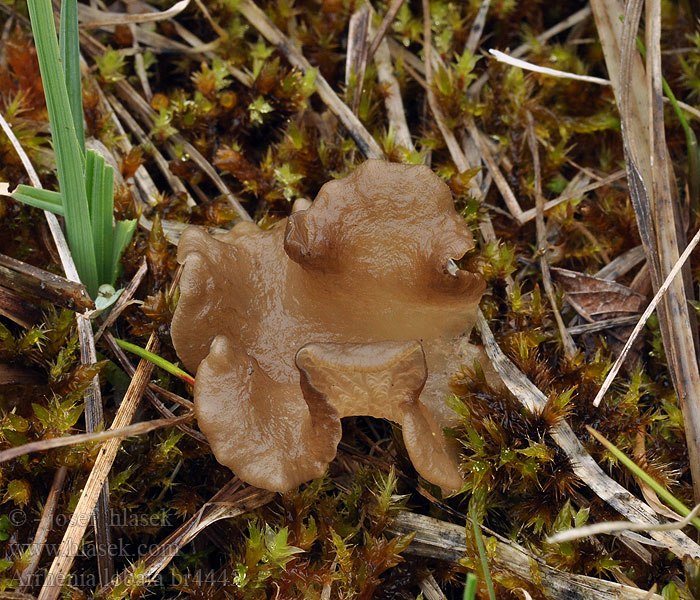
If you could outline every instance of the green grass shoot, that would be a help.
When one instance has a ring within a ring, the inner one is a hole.
[[[113,225],[114,198],[113,193],[113,170],[96,151],[86,150],[83,123],[82,91],[80,75],[77,0],[62,0],[60,27],[60,46],[56,34],[51,0],[27,0],[46,100],[56,161],[60,193],[36,189],[23,185],[19,186],[12,196],[15,200],[64,216],[68,243],[79,274],[91,297],[96,298],[100,284],[114,285],[117,276],[120,256],[130,241],[137,221],[123,221]]]
[[[189,374],[172,363],[155,354],[148,351],[136,345],[117,338],[114,339],[119,347],[155,364],[155,365],[177,377],[190,385],[194,385],[195,379]]]
[[[469,513],[472,525],[472,529],[480,560],[484,578],[487,588],[490,600],[496,600],[495,590],[488,566],[488,559],[486,550],[480,530],[476,504],[473,497],[469,504]]]
[[[478,580],[477,576],[472,573],[468,573],[464,589],[463,600],[473,600],[476,598],[477,584]]]
[[[692,511],[652,477],[648,474],[616,446],[597,431],[589,426],[585,427],[591,435],[597,440],[628,469],[637,477],[649,486],[663,500],[674,510],[679,514],[684,517],[688,516]],[[700,531],[700,518],[691,519],[691,523]]]

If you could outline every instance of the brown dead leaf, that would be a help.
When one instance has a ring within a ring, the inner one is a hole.
[[[553,277],[562,287],[565,293],[566,299],[576,311],[586,320],[590,322],[602,319],[607,319],[641,312],[642,308],[646,303],[646,297],[621,284],[570,270],[558,268],[551,268],[551,273]]]

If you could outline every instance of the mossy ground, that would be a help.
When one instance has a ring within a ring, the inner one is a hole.
[[[585,432],[588,424],[643,463],[654,476],[689,506],[693,499],[682,419],[656,325],[650,322],[630,364],[599,409],[590,405],[626,331],[577,335],[577,356],[566,358],[539,269],[534,219],[521,227],[508,214],[496,185],[482,199],[470,196],[467,175],[458,173],[427,103],[425,91],[409,62],[397,57],[394,64],[416,150],[398,147],[383,104],[387,92],[369,64],[357,116],[391,159],[428,163],[451,187],[458,208],[473,229],[478,246],[464,263],[484,274],[489,286],[481,306],[502,349],[551,400],[543,415],[528,414],[516,400],[466,369],[455,377],[451,401],[462,417],[453,434],[462,445],[466,490],[436,503],[439,492],[415,475],[391,423],[367,418],[346,419],[339,455],[326,476],[245,515],[213,524],[174,558],[155,583],[118,585],[111,597],[274,598],[321,598],[325,587],[333,598],[417,598],[420,580],[432,572],[449,598],[460,598],[465,568],[404,553],[410,539],[387,537],[384,527],[400,507],[457,523],[475,497],[483,524],[523,545],[560,569],[596,577],[627,580],[645,589],[685,577],[681,560],[653,547],[649,564],[612,536],[552,546],[544,542],[545,535],[579,522],[619,518],[576,477],[547,427],[565,417],[599,464],[634,494],[641,495],[637,481]],[[265,227],[287,216],[294,198],[313,198],[324,182],[347,173],[364,159],[349,134],[314,92],[314,76],[300,74],[237,10],[236,0],[217,0],[206,6],[214,21],[226,34],[208,57],[172,50],[141,49],[156,118],[145,141],[126,154],[96,87],[113,94],[122,80],[143,94],[132,53],[133,31],[121,24],[111,32],[90,32],[109,50],[85,53],[92,75],[85,80],[86,135],[101,139],[118,159],[125,184],[117,188],[116,211],[119,218],[146,217],[154,223],[150,232],[141,227],[124,257],[122,282],[128,282],[145,256],[149,272],[135,295],[143,303],[126,309],[113,326],[115,335],[142,346],[153,331],[161,342],[161,356],[177,362],[168,331],[174,303],[166,291],[176,270],[175,247],[167,242],[161,224],[176,222],[228,228],[238,215],[179,143],[173,144],[168,167],[198,201],[193,207],[159,173],[152,155],[179,131],[218,171],[256,221]],[[443,64],[434,74],[434,90],[448,126],[460,139],[469,118],[484,132],[523,211],[535,207],[535,169],[527,138],[528,112],[534,117],[545,199],[556,198],[581,171],[604,177],[624,165],[619,118],[611,88],[524,72],[464,49],[479,6],[478,2],[431,1],[433,43]],[[3,447],[85,431],[82,391],[98,372],[108,425],[130,381],[106,345],[99,343],[100,363],[81,367],[73,313],[43,304],[43,322],[27,330],[0,316],[0,361],[32,370],[33,384],[0,386],[0,429]],[[177,529],[232,477],[215,461],[207,445],[174,427],[124,440],[109,479],[115,569],[120,573]],[[2,464],[0,502],[0,590],[16,590],[56,470],[68,469],[46,548],[56,548],[96,457],[97,447],[81,445],[27,456]],[[549,264],[591,274],[639,243],[634,213],[623,178],[547,212]],[[542,44],[535,37],[583,7],[584,3],[491,2],[480,50],[531,45],[527,60],[561,70],[607,77],[602,53],[591,17]],[[2,1],[0,16],[0,107],[49,188],[56,183],[41,84],[23,2]],[[351,103],[356,82],[344,83],[348,20],[361,3],[350,0],[271,0],[260,6],[346,102]],[[680,100],[697,103],[700,39],[687,5],[663,3],[664,74]],[[60,274],[41,212],[2,198],[0,202],[0,252]],[[65,589],[66,598],[89,597],[98,587],[93,534],[89,528]],[[388,35],[421,58],[423,23],[420,2],[406,1]],[[684,134],[670,111],[666,121],[668,143],[680,189],[685,186],[687,157]],[[15,185],[29,181],[9,141],[0,135],[0,179]],[[175,21],[205,42],[218,36],[194,3]],[[161,192],[152,205],[142,203],[132,179],[139,164],[148,168]],[[158,369],[153,376],[157,385],[189,399],[192,390]],[[172,20],[144,27],[169,38],[179,39]],[[490,216],[498,243],[483,241],[478,224]],[[498,598],[520,597],[511,579],[497,584]],[[567,324],[576,316],[557,287],[557,301]],[[160,417],[144,399],[136,421]],[[53,557],[46,551],[36,572],[37,583]],[[466,91],[482,75],[489,76],[476,95]],[[638,267],[617,281],[632,286]],[[697,213],[689,211],[689,232],[697,229]],[[384,15],[387,3],[377,2],[374,9]],[[696,283],[699,262],[690,265]]]

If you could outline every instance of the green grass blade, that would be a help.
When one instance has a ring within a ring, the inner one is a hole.
[[[92,208],[102,213],[98,220],[101,226],[101,230],[95,240],[102,254],[103,265],[101,275],[101,282],[111,282],[112,278],[113,231],[114,193],[114,177],[113,168],[109,165],[104,165],[103,169],[102,184],[100,192],[95,201],[99,203]]]
[[[469,573],[468,572],[463,595],[463,600],[474,600],[476,596],[476,591],[477,587],[478,579],[473,573]]]
[[[141,358],[149,361],[153,363],[157,366],[179,378],[189,384],[194,386],[195,379],[186,372],[163,358],[140,347],[115,337],[115,342],[124,350],[131,352]]]
[[[107,215],[102,196],[106,169],[104,158],[98,153],[93,150],[88,150],[86,162],[86,191],[91,223],[95,257],[99,282],[106,283],[104,275],[107,269],[106,264],[111,263],[111,254],[105,255],[105,237],[109,237],[111,246],[111,213]],[[105,230],[105,221],[109,219]],[[88,170],[90,175],[88,179]]]
[[[472,499],[469,504],[469,508],[470,518],[472,523],[473,533],[477,548],[486,585],[490,600],[496,600],[495,590],[488,566],[488,559],[485,546],[481,535],[476,508],[476,504]]]
[[[96,153],[92,151],[88,151],[86,154],[85,175],[86,196],[88,203],[90,209],[90,200],[93,196],[93,179],[94,175],[95,159]]]
[[[95,155],[91,194],[87,197],[92,227],[92,233],[95,257],[97,263],[98,281],[101,283],[106,282],[102,277],[104,270],[104,254],[102,250],[102,242],[100,233],[101,229],[101,221],[103,217],[101,209],[101,199],[100,195],[102,190],[105,164],[102,156],[96,153]]]
[[[601,434],[590,426],[586,426],[587,431],[596,439],[628,469],[636,476],[654,490],[659,497],[663,500],[674,510],[682,516],[686,517],[690,514],[691,510],[648,474],[623,452]],[[690,521],[700,532],[700,518],[696,517]]]
[[[53,191],[36,188],[24,185],[19,185],[16,191],[10,196],[15,200],[23,203],[43,210],[47,210],[55,214],[63,216],[64,212],[61,193]]]
[[[60,65],[58,45],[50,0],[28,0],[28,6],[46,100],[57,165],[57,171],[60,191],[64,199],[64,206],[67,238],[80,277],[92,297],[96,297],[99,284],[85,187],[82,156],[75,130],[65,82]]]
[[[112,252],[110,283],[114,285],[119,271],[120,263],[119,263],[121,256],[131,240],[136,227],[137,222],[136,218],[131,220],[117,221],[114,230]]]
[[[59,46],[63,69],[74,126],[81,153],[85,155],[85,139],[83,121],[83,112],[79,46],[78,13],[77,0],[62,0],[61,6]]]

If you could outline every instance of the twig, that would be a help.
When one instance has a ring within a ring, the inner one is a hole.
[[[671,165],[665,137],[660,45],[661,31],[661,11],[660,0],[647,0],[646,5],[645,25],[647,53],[647,77],[651,119],[648,128],[653,159],[651,163],[651,204],[659,253],[658,258],[661,275],[671,273],[679,258],[679,244],[686,234],[680,216],[681,212],[675,180],[671,179]],[[690,468],[693,479],[695,502],[700,504],[700,373],[698,366],[694,336],[697,332],[697,323],[691,320],[684,281],[692,285],[688,266],[682,266],[683,277],[672,278],[665,300],[667,309],[660,319],[660,326],[668,329],[671,354],[675,354],[677,391],[683,413]]]
[[[129,24],[133,39],[132,48],[135,53],[134,56],[134,66],[145,97],[149,102],[152,100],[153,94],[148,78],[143,55],[136,32],[137,27],[133,24]]]
[[[560,78],[565,78],[607,86],[612,85],[610,81],[606,79],[595,77],[582,75],[541,66],[510,56],[500,51],[493,49],[489,49],[489,53],[498,61],[523,69]]]
[[[555,599],[574,598],[585,598],[589,600],[643,600],[647,598],[646,591],[631,586],[587,576],[565,572],[547,565],[543,559],[535,556],[525,548],[503,537],[489,533],[496,541],[489,550],[489,558],[499,571],[517,577],[520,581],[532,582],[535,576],[538,582],[537,588],[543,591],[546,597]],[[402,535],[415,532],[415,537],[405,552],[419,556],[436,558],[456,563],[464,558],[464,551],[467,543],[464,525],[450,523],[426,516],[405,511],[398,514],[388,526],[388,532],[393,535]],[[651,595],[652,600],[664,600],[661,595]]]
[[[92,89],[95,90],[101,105],[109,115],[119,134],[116,138],[115,142],[126,155],[132,150],[133,146],[129,140],[127,133],[117,115],[110,105],[104,92],[94,79],[95,78],[91,78]],[[157,197],[158,189],[145,167],[141,164],[134,174],[133,178],[140,192],[141,199],[146,202],[151,198]]]
[[[469,164],[463,151],[454,134],[447,126],[432,89],[432,52],[431,29],[429,0],[423,0],[424,40],[424,54],[425,60],[424,67],[426,75],[426,83],[425,87],[428,99],[428,103],[454,163],[460,173],[469,169]],[[485,215],[484,219],[480,225],[480,229],[487,242],[497,242],[496,237],[489,215]],[[469,190],[476,197],[481,197],[481,191],[476,181],[472,180],[469,183]],[[508,288],[512,287],[513,281],[512,277],[508,275],[505,279]],[[480,151],[486,146],[482,144],[478,146]],[[486,156],[482,154],[482,159],[487,160]],[[472,121],[472,127],[476,129]]]
[[[447,600],[447,599],[438,584],[433,575],[430,574],[419,582],[419,586],[426,600]]]
[[[506,205],[511,214],[518,222],[522,222],[523,212],[514,194],[493,157],[488,147],[482,138],[481,133],[471,117],[467,122],[467,130],[478,148],[484,162],[493,178],[495,184],[501,194]],[[533,218],[535,216],[533,210]]]
[[[429,0],[422,0],[423,14],[423,18],[424,66],[426,78],[426,91],[429,105],[439,129],[444,139],[453,160],[459,172],[463,172],[467,170],[469,166],[458,142],[453,132],[447,127],[444,116],[438,104],[432,87],[433,83],[433,68],[431,23],[430,12],[430,5]]]
[[[253,221],[243,206],[240,200],[229,188],[213,167],[196,148],[181,135],[176,132],[167,140],[166,146],[170,155],[174,158],[178,155],[174,146],[179,146],[190,158],[212,181],[222,194],[229,202],[242,220],[247,221]],[[155,112],[127,81],[121,80],[115,84],[116,89],[121,98],[150,126],[154,124]],[[96,54],[106,49],[97,40],[81,32],[81,39],[90,52]]]
[[[379,48],[389,28],[392,24],[398,12],[405,1],[406,0],[392,0],[392,1],[369,47],[367,57],[367,61],[371,61],[375,53]]]
[[[526,110],[527,120],[527,139],[533,159],[533,165],[535,181],[534,183],[536,203],[536,220],[537,242],[540,269],[542,274],[542,281],[552,309],[560,334],[565,353],[568,359],[572,359],[576,353],[576,346],[564,323],[557,305],[555,293],[547,259],[547,238],[544,217],[544,198],[542,194],[542,187],[540,161],[532,114]]]
[[[169,400],[191,411],[194,410],[194,403],[170,391],[163,388],[155,383],[151,382],[148,386],[150,390],[151,390]]]
[[[217,22],[211,15],[206,6],[201,0],[195,0],[195,2],[202,13],[212,28],[220,38],[224,39],[228,39],[228,34],[226,30],[221,27]]]
[[[582,22],[590,16],[592,12],[590,5],[585,7],[572,14],[536,37],[536,39],[540,44],[564,31]],[[510,56],[518,58],[526,54],[532,47],[527,41],[514,49]]]
[[[137,40],[157,53],[168,53],[177,52],[193,56],[201,55],[206,56],[207,52],[216,49],[220,43],[220,39],[194,46],[181,43],[145,27],[136,27],[136,34]],[[177,21],[171,21],[176,32],[181,33],[180,27]],[[102,28],[106,31],[113,32],[114,26],[107,26]],[[119,52],[127,55],[131,50],[124,49]]]
[[[87,293],[85,286],[0,253],[0,283],[16,292],[24,293],[50,302],[58,306],[78,311],[94,308],[94,303]]]
[[[605,86],[613,85],[612,81],[607,79],[576,74],[539,66],[529,62],[514,58],[514,54],[508,55],[500,51],[491,48],[489,51],[498,61],[526,70],[561,78],[568,78]],[[681,101],[677,101],[678,106],[695,118],[700,118],[700,110]],[[669,102],[668,98],[663,97],[663,102]]]
[[[353,114],[357,114],[364,84],[364,79],[366,68],[368,61],[368,46],[369,24],[371,16],[371,11],[367,5],[362,5],[350,18],[348,34],[348,48],[346,60],[346,85],[349,84],[353,70],[355,74],[355,86],[351,108]]]
[[[424,81],[425,69],[424,62],[419,59],[414,53],[408,50],[396,40],[388,36],[387,40],[391,54],[396,58],[400,58],[404,65],[414,78],[422,85],[424,85]]]
[[[543,207],[544,213],[563,203],[581,197],[587,193],[594,190],[607,185],[608,185],[625,177],[625,170],[619,170],[600,180],[592,183],[581,188],[562,193],[559,197],[545,203]],[[521,212],[518,220],[521,224],[525,224],[536,217],[536,209],[528,209]]]
[[[173,175],[169,167],[168,162],[159,150],[152,144],[151,140],[147,134],[140,126],[119,100],[111,94],[106,94],[106,100],[108,105],[114,112],[126,125],[135,136],[139,143],[147,147],[150,155],[154,160],[160,172],[164,176],[174,193],[180,193],[185,196],[188,208],[196,205],[196,204],[189,192],[180,179]],[[155,198],[148,197],[146,201],[155,202]]]
[[[618,521],[604,522],[568,529],[557,533],[547,538],[546,542],[552,544],[568,541],[600,534],[616,533],[626,531],[642,532],[655,531],[664,531],[679,530],[685,528],[700,512],[700,504],[695,506],[691,512],[685,517],[678,521],[656,525],[647,525],[625,521]]]
[[[20,295],[12,290],[0,285],[0,314],[12,320],[21,326],[27,329],[43,321],[43,316],[39,306],[27,301],[26,297]]]
[[[105,338],[112,351],[128,375],[133,377],[135,370],[124,351],[118,346],[114,337],[109,331],[106,331]],[[150,388],[151,383],[145,391],[146,397],[149,401],[160,414],[166,418],[175,418],[175,416],[157,397]],[[187,435],[201,443],[206,445],[208,442],[202,433],[190,427],[183,423],[179,423],[175,425]],[[190,410],[192,407],[182,404]]]
[[[387,40],[382,37],[374,55],[378,79],[385,89],[384,100],[388,121],[396,133],[396,142],[411,152],[415,151],[406,119],[405,112],[398,81],[395,76]],[[405,0],[393,0],[399,6]],[[368,54],[369,61],[372,54]],[[389,10],[393,8],[392,4]]]
[[[473,54],[475,51],[481,38],[486,20],[490,3],[491,0],[482,0],[479,10],[471,28],[465,47],[467,49]]]
[[[113,557],[109,550],[111,546],[111,538],[109,526],[109,489],[108,484],[105,480],[99,493],[93,516],[93,523],[95,530],[95,537],[99,576],[101,582],[109,581],[114,573]],[[90,382],[85,392],[85,416],[86,428],[88,432],[93,432],[103,424],[103,410],[99,380],[99,376],[95,376]],[[91,321],[88,316],[84,313],[76,315],[80,342],[80,354],[82,364],[89,365],[97,362],[97,356]]]
[[[541,34],[537,36],[536,40],[541,44],[552,37],[581,22],[589,17],[591,13],[591,6],[586,6],[555,25]],[[469,87],[468,92],[470,96],[476,96],[488,80],[489,76],[488,71],[482,75]],[[511,54],[512,57],[518,58],[523,56],[532,49],[532,45],[526,42],[517,47]]]
[[[424,67],[426,75],[426,91],[428,99],[428,103],[454,163],[460,173],[469,169],[470,167],[465,155],[453,132],[447,127],[445,120],[432,89],[432,52],[431,29],[429,0],[423,0],[424,40]],[[489,216],[485,215],[485,221],[480,228],[487,242],[496,242],[496,236]],[[469,185],[470,192],[476,197],[481,197],[481,191],[476,182],[472,180]],[[513,281],[510,275],[506,279],[507,287],[511,286]],[[482,152],[482,160],[488,159]],[[481,152],[483,144],[478,148]]]
[[[172,158],[176,158],[178,154],[175,148],[177,144],[190,158],[212,181],[222,194],[229,202],[242,220],[247,221],[253,221],[240,200],[229,188],[211,164],[198,150],[179,133],[174,133],[165,144]],[[117,89],[122,98],[138,111],[152,126],[154,116],[154,112],[146,102],[135,91],[126,81],[118,81]]]
[[[184,10],[189,5],[189,0],[181,0],[167,10],[161,12],[132,14],[116,13],[102,11],[85,4],[79,4],[79,16],[82,28],[89,29],[102,27],[110,25],[146,23],[155,22],[172,18]]]
[[[639,233],[644,247],[653,289],[658,290],[665,275],[669,273],[678,256],[678,237],[671,193],[674,189],[669,177],[667,148],[663,142],[663,116],[660,109],[661,83],[659,44],[658,5],[647,16],[647,58],[649,65],[645,70],[636,47],[636,39],[643,6],[639,0],[631,0],[626,4],[624,21],[620,24],[618,8],[603,0],[592,0],[592,6],[613,88],[620,111],[630,196],[635,211]],[[683,415],[696,503],[700,496],[700,382],[690,321],[683,283],[680,279],[672,284],[666,301],[659,304],[659,324],[674,387],[678,395]],[[650,163],[653,156],[655,168]]]
[[[636,316],[628,316],[624,317],[619,317],[611,319],[591,322],[586,324],[567,328],[570,335],[577,335],[599,331],[616,327],[627,326],[635,324],[638,320]]]
[[[47,211],[43,211],[47,221],[65,273],[67,278],[71,281],[81,283],[78,274],[65,238],[55,215]],[[22,163],[28,175],[33,186],[38,188],[42,188],[41,182],[29,158],[9,125],[2,114],[0,112],[0,126],[3,130],[10,140]]]
[[[101,432],[79,434],[58,438],[54,438],[32,442],[0,452],[0,463],[31,453],[45,451],[57,448],[85,443],[99,443],[117,438],[120,440],[130,436],[144,434],[159,429],[176,425],[193,417],[193,412],[179,417],[151,420]]]
[[[645,259],[643,246],[639,245],[629,250],[618,256],[609,263],[594,274],[595,278],[606,279],[614,281],[628,272]]]
[[[176,33],[194,49],[203,53],[209,61],[213,61],[216,57],[211,48],[207,48],[212,44],[206,44],[195,35],[188,29],[176,21],[173,22]],[[225,66],[228,72],[238,81],[245,86],[249,88],[253,86],[253,80],[251,76],[240,69],[231,65],[227,62]]]

